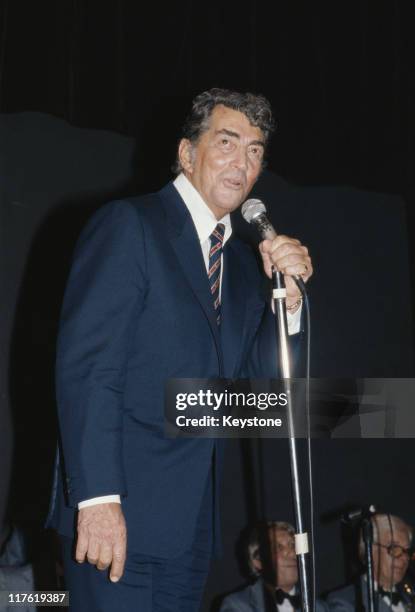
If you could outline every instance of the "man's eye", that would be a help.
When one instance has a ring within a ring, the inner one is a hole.
[[[220,142],[223,148],[229,148],[231,145],[231,141],[227,138],[222,138]]]
[[[262,151],[261,147],[251,147],[250,149],[250,153],[253,157],[257,158],[261,158],[262,156]]]

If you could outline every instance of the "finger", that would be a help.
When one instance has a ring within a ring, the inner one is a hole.
[[[83,532],[78,532],[77,545],[76,544],[75,558],[77,562],[82,563],[85,561],[85,557],[88,550],[88,545],[89,539],[87,535],[82,533]]]
[[[304,272],[300,275],[304,278],[309,278],[313,273],[313,268],[311,262],[309,263],[305,263],[304,266]]]
[[[279,270],[284,271],[287,266],[302,265],[302,272],[304,272],[306,263],[307,263],[306,258],[302,254],[294,253],[290,253],[281,257],[277,257],[271,256],[271,260],[276,266]]]
[[[281,235],[272,241],[270,249],[272,253],[273,252],[278,249],[283,249],[285,250],[294,248],[298,250],[302,248],[301,242],[299,240],[285,236]]]
[[[117,582],[123,575],[126,557],[126,541],[121,541],[123,542],[118,542],[114,545],[113,550],[112,561],[110,575],[110,580],[113,582]]]
[[[269,255],[273,262],[280,264],[282,259],[286,257],[296,257],[298,261],[305,261],[308,256],[303,250],[301,246],[294,245],[290,244],[285,244],[270,252]]]
[[[264,270],[267,276],[270,278],[272,277],[272,270],[274,265],[269,256],[267,255],[263,255],[263,264]]]
[[[264,266],[268,266],[270,269],[273,264],[273,262],[269,254],[268,253],[264,253],[263,255],[262,253],[262,258]]]
[[[283,235],[278,235],[275,239],[271,240],[268,239],[261,242],[259,245],[260,252],[263,253],[275,251],[276,249],[280,248],[284,245],[301,246],[301,244],[299,240]]]
[[[111,545],[107,544],[101,544],[99,556],[98,560],[96,565],[98,570],[103,570],[107,569],[110,565],[112,561],[112,549]]]
[[[270,257],[269,253],[264,250],[262,246],[265,243],[261,243],[260,247],[260,251],[263,264],[266,275],[271,278],[271,269],[273,264]]]
[[[309,279],[312,273],[304,263],[297,263],[297,264],[285,266],[282,270],[284,276],[288,275],[289,276],[300,276],[304,279]]]
[[[303,278],[307,278],[307,279],[311,277],[313,273],[313,267],[312,262],[310,257],[307,257],[304,263],[304,271],[300,274]]]
[[[289,257],[293,258],[293,257],[297,258],[298,262],[301,261],[307,264],[311,264],[311,259],[306,248],[302,246],[287,244],[285,244],[280,247],[274,251],[270,252],[268,256],[274,261],[280,262],[283,258]]]
[[[100,550],[100,545],[99,541],[94,538],[90,538],[87,554],[87,558],[89,563],[95,566],[98,562]]]
[[[272,244],[272,241],[270,240],[265,240],[259,243],[259,249],[262,255],[263,254],[269,252]]]

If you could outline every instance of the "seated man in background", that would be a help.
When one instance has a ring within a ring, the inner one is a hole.
[[[375,602],[378,612],[386,612],[390,610],[397,612],[412,610],[415,600],[412,587],[403,580],[408,569],[411,554],[412,528],[399,518],[388,514],[377,514],[372,517],[373,533],[373,563],[375,587]],[[329,609],[337,612],[368,609],[367,576],[363,573],[355,583],[330,593],[327,598]],[[365,549],[362,534],[360,534],[359,543],[359,560],[364,561]]]
[[[291,524],[284,522],[275,521],[266,523],[265,527],[258,525],[251,531],[247,546],[247,559],[251,574],[256,577],[256,581],[243,589],[226,597],[221,605],[220,612],[260,612],[269,611],[290,612],[296,610],[301,610],[301,599],[297,588],[298,578],[298,572],[294,538],[295,530]],[[322,612],[327,609],[322,601],[316,601],[316,612]]]

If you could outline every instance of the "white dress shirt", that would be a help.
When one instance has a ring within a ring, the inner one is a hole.
[[[394,612],[406,612],[406,608],[407,609],[404,605],[402,601],[400,601],[395,605],[391,605],[391,602],[389,597],[387,596],[383,596],[383,600],[390,609]]]
[[[183,173],[180,173],[173,183],[174,186],[183,200],[192,218],[200,243],[207,272],[209,266],[210,236],[218,223],[223,223],[225,226],[223,245],[225,245],[232,233],[232,229],[230,217],[229,213],[218,221],[213,213],[204,201],[199,193],[196,189]],[[116,494],[93,498],[83,501],[78,504],[79,509],[101,503],[111,503],[109,502],[121,503],[120,496]],[[287,311],[288,333],[291,335],[299,332],[301,321],[301,307],[293,314]],[[222,257],[220,288],[220,294],[221,292],[224,264]]]

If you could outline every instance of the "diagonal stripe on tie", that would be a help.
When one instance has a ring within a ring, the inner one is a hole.
[[[211,291],[212,295],[215,294],[219,286],[220,282],[220,278],[218,277],[215,281],[213,285],[211,287]]]
[[[220,254],[219,257],[212,265],[209,270],[208,275],[210,279],[211,279],[214,274],[216,278],[215,272],[216,273],[217,272],[221,265],[221,263]]]
[[[222,243],[223,241],[224,229],[218,229],[219,225],[220,226],[224,228],[224,225],[219,223],[213,231],[212,234],[218,241]]]
[[[209,255],[209,257],[212,257],[216,252],[217,251],[222,248],[222,244],[218,242],[215,246],[211,248]]]
[[[224,224],[218,223],[210,236],[210,246],[209,255],[208,274],[214,307],[216,314],[217,323],[219,326],[221,321],[220,312],[220,281],[221,271],[222,251],[225,228]]]

